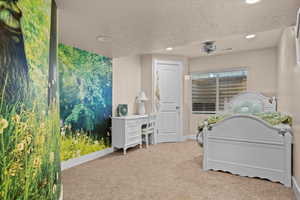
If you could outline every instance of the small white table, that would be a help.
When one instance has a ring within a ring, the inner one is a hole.
[[[123,149],[124,156],[126,154],[126,150],[131,147],[133,147],[139,144],[141,149],[142,145],[142,137],[141,135],[142,125],[147,123],[148,119],[148,115],[131,115],[133,116],[117,117],[112,117],[112,147],[114,148]]]

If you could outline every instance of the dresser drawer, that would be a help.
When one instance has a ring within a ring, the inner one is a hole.
[[[138,128],[138,126],[131,126],[126,128],[126,132],[137,132],[141,129]]]
[[[137,136],[127,137],[126,140],[127,145],[129,145],[137,143],[137,144],[141,142],[141,136],[139,135]]]
[[[127,129],[126,132],[126,137],[130,137],[141,136],[141,135],[138,129]]]
[[[129,129],[134,128],[138,129],[139,124],[138,120],[127,120],[125,123],[126,128]]]

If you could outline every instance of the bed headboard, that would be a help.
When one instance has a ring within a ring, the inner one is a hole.
[[[250,92],[244,92],[235,96],[227,103],[225,103],[225,112],[235,113],[244,114],[250,114],[264,112],[276,112],[277,104],[276,106],[276,101],[275,97],[267,97],[261,94],[262,93]]]

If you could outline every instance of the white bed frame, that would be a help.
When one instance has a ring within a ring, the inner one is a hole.
[[[242,176],[265,178],[272,181],[281,183],[288,187],[291,187],[291,160],[292,150],[291,151],[292,138],[291,131],[284,126],[280,128],[280,126],[274,127],[268,124],[262,120],[252,115],[241,115],[237,114],[227,118],[224,120],[213,125],[209,128],[207,124],[203,131],[203,145],[204,151],[203,166],[203,170],[218,170],[228,172]],[[262,103],[264,111],[276,111],[276,103],[275,98],[269,98],[257,93],[252,93],[246,92],[234,97],[227,106],[228,112],[236,104],[249,99],[257,100]]]

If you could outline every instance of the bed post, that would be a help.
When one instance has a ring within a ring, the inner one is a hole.
[[[207,157],[208,147],[207,142],[208,126],[208,122],[206,121],[204,121],[203,136],[203,171],[207,171],[208,170],[207,161],[208,163]]]
[[[285,168],[286,166],[284,185],[287,187],[291,187],[292,177],[291,172],[292,168],[291,164],[292,156],[291,158],[292,152],[292,137],[290,132],[286,132],[284,136],[285,149],[285,162],[286,160]]]
[[[273,96],[272,99],[273,110],[276,111],[277,111],[277,100],[275,96]]]

